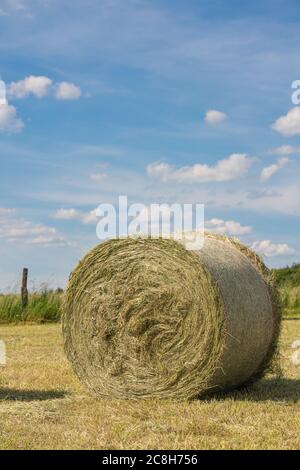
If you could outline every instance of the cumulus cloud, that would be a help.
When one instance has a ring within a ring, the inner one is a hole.
[[[79,215],[78,211],[72,208],[70,209],[66,209],[60,208],[62,209],[59,209],[53,214],[52,215],[53,218],[61,220],[69,220],[76,219]]]
[[[4,104],[0,104],[0,132],[17,132],[21,131],[24,126],[24,125],[23,121],[19,118],[17,116],[17,112],[15,107],[11,105],[2,103]]]
[[[269,150],[268,154],[280,155],[289,155],[297,153],[300,153],[300,147],[297,147],[289,145],[283,145]]]
[[[0,81],[0,105],[5,105],[7,104],[6,93],[6,87],[5,83],[1,80]]]
[[[234,236],[246,235],[252,231],[252,226],[243,226],[238,222],[231,220],[226,221],[221,219],[213,218],[205,223],[205,228],[210,231],[221,234],[226,234]]]
[[[147,166],[147,172],[149,176],[158,178],[162,180],[166,180],[169,179],[172,172],[172,166],[166,163],[152,163]]]
[[[256,241],[253,243],[251,248],[258,253],[264,255],[268,257],[272,257],[284,255],[290,255],[295,253],[295,250],[284,243],[282,244],[275,244],[270,242],[272,241],[268,240],[264,240],[260,241]]]
[[[284,136],[294,136],[300,134],[300,107],[294,107],[285,115],[277,119],[272,125],[271,128]]]
[[[24,126],[22,119],[18,118],[16,108],[7,102],[6,95],[11,98],[22,99],[32,95],[40,99],[41,99],[47,96],[51,93],[53,81],[49,78],[45,76],[35,76],[31,75],[22,80],[13,82],[6,86],[4,82],[0,80],[0,132],[18,132],[22,130]],[[68,82],[62,82],[56,86],[55,97],[60,100],[70,100],[79,98],[81,96],[81,92],[80,88],[73,84]]]
[[[96,214],[96,209],[93,210],[87,213],[83,213],[81,216],[81,221],[85,224],[95,224],[99,219],[97,215]]]
[[[73,208],[67,209],[62,208],[55,211],[52,215],[51,213],[52,218],[62,220],[74,220],[79,221],[85,224],[93,224],[97,222],[97,220],[96,209],[92,210],[93,211],[85,212],[79,211]]]
[[[42,98],[48,95],[50,88],[52,84],[52,80],[45,76],[36,76],[30,75],[24,79],[16,82],[12,82],[9,86],[8,84],[7,92],[9,96],[20,99],[28,97],[31,94],[38,98]]]
[[[262,182],[266,181],[270,178],[281,169],[288,164],[290,160],[286,157],[284,157],[280,159],[275,163],[271,165],[264,168],[261,173],[260,178]]]
[[[59,100],[75,100],[81,97],[81,88],[72,83],[63,81],[56,86],[55,97]]]
[[[210,124],[217,124],[222,122],[226,120],[227,119],[227,115],[223,112],[216,110],[208,110],[206,113],[205,117],[205,121]]]
[[[16,210],[14,209],[0,208],[0,239],[13,243],[20,243],[44,245],[66,245],[67,243],[66,239],[61,235],[57,231],[54,227],[51,227],[40,224],[35,224],[30,221],[15,217]]]
[[[158,178],[163,181],[167,181],[171,180],[181,182],[221,182],[234,180],[243,176],[248,170],[253,160],[245,154],[232,154],[227,159],[221,160],[214,166],[210,166],[206,164],[196,164],[192,166],[188,166],[177,169],[175,169],[170,165],[166,163],[153,163],[147,166],[147,171],[150,176]]]
[[[24,99],[31,95],[32,95],[40,99],[50,95],[54,93],[54,97],[59,100],[74,100],[80,98],[82,93],[80,87],[70,82],[65,81],[55,84],[54,84],[53,80],[45,76],[37,76],[31,75],[21,80],[10,83],[7,87],[7,92],[8,96],[18,99]]]

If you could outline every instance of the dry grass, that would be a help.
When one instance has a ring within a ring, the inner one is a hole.
[[[300,321],[284,321],[281,346],[284,377],[279,380],[267,378],[248,388],[248,390],[203,401],[182,402],[153,400],[127,401],[97,400],[87,394],[73,374],[64,356],[59,325],[0,326],[0,339],[7,341],[8,365],[0,370],[0,411],[1,415],[0,436],[0,449],[157,449],[273,449],[300,449],[300,368],[293,367],[289,361],[290,345],[294,339],[300,339]]]

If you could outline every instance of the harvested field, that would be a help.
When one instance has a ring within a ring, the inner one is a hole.
[[[274,379],[271,375],[244,390],[206,400],[196,400],[189,402],[154,400],[127,401],[119,400],[98,400],[88,394],[74,375],[63,353],[60,324],[0,326],[0,339],[7,343],[8,364],[0,369],[1,384],[0,395],[1,426],[0,431],[0,449],[276,449],[300,449],[300,368],[292,365],[289,359],[292,352],[290,345],[296,339],[300,339],[300,321],[288,320],[283,322],[281,345],[283,379]]]

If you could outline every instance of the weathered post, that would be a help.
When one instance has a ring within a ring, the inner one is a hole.
[[[25,268],[23,270],[22,280],[21,295],[21,302],[23,310],[25,307],[26,309],[26,307],[28,303],[28,291],[27,286],[28,274],[28,270],[29,269]]]

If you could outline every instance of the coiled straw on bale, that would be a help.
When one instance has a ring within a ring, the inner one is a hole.
[[[71,276],[64,303],[63,327],[65,350],[77,375],[93,391],[100,397],[125,398],[158,397],[186,399],[202,395],[211,391],[229,389],[243,385],[261,377],[269,368],[276,349],[281,315],[277,292],[273,285],[272,276],[257,255],[234,240],[224,237],[207,234],[203,248],[197,252],[187,250],[182,242],[160,238],[132,238],[111,240],[97,246],[85,256]]]

